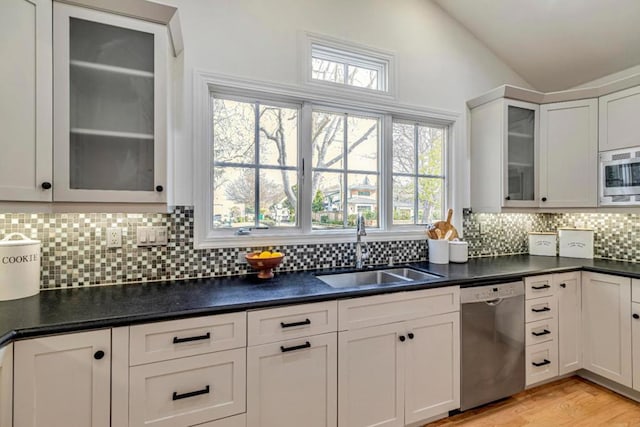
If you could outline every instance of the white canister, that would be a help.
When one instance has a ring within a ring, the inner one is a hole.
[[[557,238],[556,233],[540,232],[531,232],[528,234],[529,248],[529,255],[556,256]]]
[[[7,235],[4,239],[0,240],[0,301],[17,299],[34,295],[38,293],[40,289],[40,240],[32,240],[20,233],[12,233]],[[16,236],[20,239],[15,240]]]
[[[428,259],[430,263],[443,264],[449,264],[449,241],[445,239],[428,239]]]
[[[468,243],[461,241],[449,241],[449,261],[456,263],[464,263],[468,261]]]
[[[594,229],[564,228],[558,228],[559,238],[559,255],[563,257],[583,258],[592,259],[594,256]]]

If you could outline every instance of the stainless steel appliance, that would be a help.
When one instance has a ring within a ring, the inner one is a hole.
[[[600,167],[599,171],[600,181],[599,187],[600,205],[640,205],[640,147],[603,152],[600,153]]]
[[[520,281],[511,283],[464,288],[461,290],[461,410],[465,410],[518,393],[525,388],[525,335],[524,284]]]

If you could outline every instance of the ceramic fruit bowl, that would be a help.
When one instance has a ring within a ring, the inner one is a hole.
[[[274,276],[273,269],[279,265],[284,258],[284,254],[277,252],[272,252],[265,251],[261,252],[255,252],[246,254],[245,257],[249,265],[258,271],[258,278],[263,279],[269,279]]]

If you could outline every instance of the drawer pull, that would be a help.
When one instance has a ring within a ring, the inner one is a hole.
[[[284,328],[294,327],[298,326],[309,325],[311,324],[310,318],[309,320],[308,318],[303,321],[288,323],[281,322],[281,327]]]
[[[532,289],[537,290],[547,289],[551,287],[550,285],[546,284],[545,285],[539,286],[532,286]]]
[[[544,307],[540,309],[533,308],[531,309],[532,311],[537,313],[550,311],[551,309],[548,307]]]
[[[549,330],[545,329],[541,332],[538,332],[532,331],[532,334],[535,336],[541,336],[546,335],[552,333]]]
[[[209,394],[210,390],[210,386],[208,385],[203,389],[185,393],[181,394],[176,393],[178,392],[173,392],[172,400],[176,401],[177,400],[188,398],[196,396],[205,394]]]
[[[183,338],[174,337],[173,339],[173,343],[175,344],[194,341],[202,340],[206,340],[211,338],[211,334],[208,331],[205,335],[195,336]]]
[[[565,283],[561,283],[560,286],[562,288],[566,288],[566,284]]]
[[[551,362],[549,360],[545,359],[541,362],[532,362],[532,364],[537,367],[538,367],[550,364]]]
[[[288,352],[303,349],[308,348],[312,347],[311,346],[310,342],[306,341],[305,344],[289,347],[287,347],[281,346],[281,352]]]

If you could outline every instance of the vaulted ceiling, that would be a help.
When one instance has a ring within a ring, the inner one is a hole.
[[[640,0],[432,0],[464,26],[537,90],[547,92],[567,89],[640,64]]]

